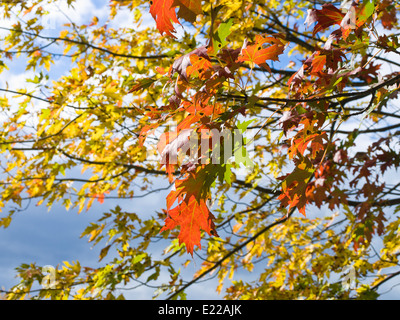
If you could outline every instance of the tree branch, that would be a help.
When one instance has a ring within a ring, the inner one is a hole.
[[[55,37],[43,36],[42,35],[26,31],[13,29],[4,27],[0,27],[0,29],[6,30],[12,32],[21,33],[39,38],[41,39],[53,41],[60,41],[73,43],[79,45],[83,45],[91,48],[95,50],[110,54],[119,57],[137,59],[141,60],[154,59],[158,59],[170,57],[170,56],[165,54],[148,56],[142,56],[126,54],[114,52],[108,49],[99,47],[87,42],[80,41],[72,39],[66,38]]]
[[[175,292],[165,299],[167,300],[171,300],[193,284],[195,283],[206,275],[214,270],[218,267],[227,259],[239,251],[247,245],[255,240],[264,233],[269,230],[275,226],[283,223],[287,221],[291,217],[294,212],[296,208],[292,208],[290,212],[284,217],[268,225],[263,228],[253,236],[244,242],[240,245],[236,247],[219,260],[211,267],[204,271],[202,273]]]

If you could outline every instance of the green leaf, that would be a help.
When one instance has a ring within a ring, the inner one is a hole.
[[[250,167],[254,166],[254,164],[250,158],[248,153],[245,147],[243,146],[235,150],[234,155],[236,165],[237,164],[244,164],[245,167]]]
[[[160,274],[160,267],[158,266],[157,265],[155,269],[157,270],[154,273],[148,277],[146,282],[148,282],[152,280],[157,280]]]
[[[233,184],[232,183],[232,164],[228,163],[222,166],[225,168],[224,175],[224,179],[228,184],[229,185]]]
[[[364,5],[363,9],[362,9],[358,19],[360,23],[361,22],[364,22],[374,13],[375,9],[375,0],[364,0],[363,5]]]
[[[51,112],[51,110],[49,109],[42,109],[41,111],[40,120],[43,120],[48,118]]]
[[[220,24],[216,32],[213,37],[213,44],[214,52],[217,53],[217,52],[228,44],[228,41],[225,39],[232,33],[231,28],[233,24],[233,18],[230,18],[229,20]]]
[[[140,80],[130,89],[129,93],[139,91],[145,89],[146,89],[152,85],[156,80],[155,78],[145,78],[147,79],[142,79]]]
[[[99,261],[100,261],[107,255],[109,250],[111,246],[112,245],[109,245],[105,247],[101,250],[99,257]]]
[[[0,226],[4,227],[2,228],[7,228],[10,224],[12,220],[13,219],[9,216],[5,217],[0,219]]]
[[[241,132],[242,133],[247,130],[248,126],[252,123],[258,120],[256,119],[251,119],[251,120],[240,122],[238,122],[236,126],[237,126],[237,127]]]
[[[142,254],[137,255],[132,259],[132,263],[133,265],[139,263],[137,262],[141,262],[147,255],[146,253],[142,253]]]

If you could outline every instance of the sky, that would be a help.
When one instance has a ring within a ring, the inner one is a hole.
[[[165,207],[165,197],[169,191],[163,191],[149,197],[126,200],[107,200],[102,204],[95,202],[89,211],[78,214],[77,210],[66,211],[64,207],[56,204],[49,213],[45,206],[35,206],[33,202],[23,211],[15,215],[11,225],[6,229],[0,229],[0,288],[7,289],[19,282],[15,277],[15,268],[21,264],[34,262],[38,265],[48,265],[53,266],[62,265],[64,261],[79,260],[82,266],[97,266],[100,247],[94,247],[84,239],[80,239],[80,235],[90,222],[95,222],[102,214],[118,205],[127,210],[134,208],[136,213],[144,215],[157,209]],[[95,14],[101,21],[107,18],[107,1],[95,0],[78,0],[73,13],[65,5],[65,1],[59,1],[59,7],[78,24],[87,23]],[[25,78],[34,76],[33,71],[25,72],[24,64],[15,64],[10,70],[3,73],[0,82],[0,87],[4,87],[7,83],[10,88],[18,88]],[[215,285],[206,282],[192,287],[187,292],[187,298],[192,299],[222,299],[224,295],[219,295],[214,291]],[[68,20],[57,8],[53,8],[50,15],[44,23],[48,28],[44,31],[51,35],[58,34],[60,26]],[[151,299],[154,289],[144,287],[134,290],[121,290],[127,299]],[[128,11],[124,11],[113,21],[110,27],[127,27],[132,26]],[[387,299],[395,299],[400,297],[400,287],[395,287],[383,296]],[[68,68],[61,60],[53,71],[55,77],[60,75]],[[189,266],[184,272],[189,276],[201,262],[195,257],[195,263]],[[382,288],[383,292],[390,289],[391,285]],[[324,213],[316,210],[313,214]],[[0,26],[5,25],[0,20]],[[179,27],[178,32],[183,31]],[[28,88],[33,84],[27,84]],[[8,207],[5,211],[12,209]]]

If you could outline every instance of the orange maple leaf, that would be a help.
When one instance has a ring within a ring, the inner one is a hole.
[[[314,171],[312,164],[310,160],[298,153],[299,158],[295,160],[296,166],[293,172],[285,176],[280,178],[282,180],[281,188],[282,186],[282,192],[278,198],[281,202],[282,207],[285,207],[289,205],[289,210],[296,208],[298,209],[300,213],[306,216],[306,212],[305,209],[308,202],[309,204],[306,193],[307,188],[310,182],[310,179]]]
[[[180,244],[184,243],[188,252],[193,255],[194,246],[201,248],[200,239],[201,241],[201,230],[208,233],[211,236],[218,236],[214,222],[215,217],[208,208],[207,203],[210,197],[210,190],[205,186],[209,178],[208,171],[199,169],[187,175],[185,179],[180,179],[175,181],[175,187],[167,197],[167,212],[168,216],[165,220],[165,224],[160,232],[173,229],[179,226],[180,230],[178,238]],[[177,202],[176,208],[170,208]]]
[[[255,44],[246,46],[246,48],[242,49],[241,55],[239,56],[238,61],[245,61],[250,62],[256,64],[260,66],[266,67],[266,60],[280,61],[279,60],[278,56],[284,52],[284,46],[280,40],[272,37],[264,37],[257,34]],[[266,48],[262,48],[264,43],[271,43],[272,45]]]
[[[323,70],[324,67],[326,63],[327,57],[326,55],[322,55],[318,53],[318,55],[314,57],[313,61],[312,62],[312,68],[311,72],[315,74]]]
[[[173,229],[179,226],[180,228],[180,232],[178,237],[179,241],[179,244],[184,243],[186,247],[187,252],[193,255],[194,246],[201,248],[201,230],[205,231],[211,236],[217,236],[217,233],[215,229],[215,225],[213,221],[215,218],[208,208],[206,203],[206,199],[197,199],[193,193],[192,195],[187,195],[183,201],[176,207],[168,211],[168,216],[165,220],[165,224],[160,232]]]
[[[190,59],[191,65],[186,68],[186,70],[187,76],[196,75],[194,74],[199,74],[199,76],[206,71],[212,68],[212,66],[211,62],[207,59],[203,57],[199,56],[195,54],[191,54]]]
[[[105,203],[104,202],[106,192],[108,195],[109,193],[109,191],[106,191],[103,193],[94,194],[94,198],[98,200],[97,201],[101,204]]]
[[[179,23],[176,14],[175,10],[176,6],[174,4],[174,0],[151,0],[150,3],[151,4],[150,8],[150,12],[152,16],[156,22],[157,28],[160,31],[161,35],[164,33],[171,37],[176,38],[173,34],[175,30],[173,23]]]

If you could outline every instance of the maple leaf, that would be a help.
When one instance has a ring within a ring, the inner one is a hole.
[[[174,0],[173,4],[171,5],[175,6],[179,6],[180,8],[177,14],[179,18],[182,18],[189,22],[195,22],[196,18],[197,15],[202,13],[201,1],[199,0]]]
[[[312,68],[311,72],[313,73],[317,73],[321,71],[324,67],[326,63],[326,55],[323,55],[319,54],[315,56],[312,62]]]
[[[256,34],[255,44],[251,45],[247,45],[246,47],[242,49],[241,54],[238,59],[238,61],[245,61],[259,65],[265,67],[269,69],[266,64],[266,60],[280,61],[279,60],[278,56],[283,53],[284,49],[284,45],[280,40],[273,37],[264,37]],[[263,48],[264,43],[268,43],[273,44],[267,48]]]
[[[333,160],[336,163],[341,164],[348,160],[347,150],[343,149],[340,149],[336,151],[334,155]]]
[[[98,200],[97,201],[101,204],[105,203],[104,202],[106,192],[108,194],[109,194],[109,191],[107,191],[103,193],[98,194],[94,194],[94,198]]]
[[[312,66],[312,63],[315,56],[318,52],[314,52],[312,55],[305,60],[302,66],[297,72],[292,75],[288,81],[288,85],[290,88],[291,84],[296,84],[296,85],[300,84],[305,77],[305,71]]]
[[[173,34],[175,30],[173,23],[177,23],[180,24],[177,18],[174,5],[174,0],[151,0],[150,13],[156,22],[157,28],[162,35],[164,33],[171,37],[176,38]]]
[[[104,198],[105,198],[104,194],[96,194],[93,196],[97,199],[100,204],[103,204],[104,202]]]
[[[340,49],[334,49],[325,52],[326,56],[326,66],[327,68],[332,70],[336,70],[339,68],[339,64],[343,62],[343,58],[345,58],[345,56],[342,50]]]
[[[215,219],[214,215],[209,210],[205,199],[198,199],[193,195],[188,196],[176,207],[168,211],[168,216],[165,220],[165,224],[160,232],[173,229],[180,226],[180,232],[178,237],[179,241],[179,244],[184,243],[186,247],[187,252],[193,256],[193,251],[195,246],[201,247],[201,230],[205,231],[211,236],[217,236],[217,234],[213,220]]]
[[[305,23],[308,27],[315,22],[318,24],[314,27],[313,34],[314,36],[318,32],[326,29],[333,25],[341,23],[345,15],[338,9],[334,5],[330,4],[324,4],[321,9],[309,9]]]
[[[241,52],[241,48],[235,49],[236,50],[229,48],[223,48],[219,56],[221,60],[222,60],[226,63],[228,67],[234,67],[234,66],[238,67],[238,58]]]
[[[311,147],[311,158],[315,158],[318,151],[324,150],[324,145],[323,140],[328,140],[326,132],[318,133],[306,134],[300,133],[292,139],[292,143],[288,151],[288,155],[291,160],[297,154],[303,155],[309,144]]]
[[[194,75],[198,75],[212,68],[212,66],[211,62],[207,59],[202,57],[195,54],[191,54],[193,55],[190,55],[190,59],[191,65],[187,67],[186,72],[188,77],[189,76]]]
[[[291,129],[299,124],[300,120],[300,116],[295,108],[290,110],[287,110],[283,112],[282,116],[279,120],[278,123],[282,128],[285,134]]]
[[[209,60],[209,57],[207,53],[207,48],[206,46],[202,46],[198,48],[197,48],[191,52],[184,55],[175,60],[170,71],[170,76],[172,76],[175,72],[179,74],[179,76],[185,80],[187,83],[188,79],[187,72],[187,68],[192,65],[191,58],[190,60],[191,55],[195,54],[199,57]]]
[[[341,29],[343,38],[345,41],[353,29],[359,29],[371,16],[375,10],[375,5],[374,0],[364,0],[362,6],[355,1],[352,2],[351,6],[342,20],[340,24]]]
[[[127,92],[130,93],[142,90],[143,89],[145,89],[151,86],[156,80],[157,79],[151,78],[140,79],[132,88]]]
[[[375,81],[378,77],[379,72],[377,71],[381,68],[381,64],[374,65],[374,62],[372,62],[368,64],[368,67],[365,67],[361,69],[359,73],[359,77],[364,80],[369,84],[373,81]]]
[[[178,238],[180,243],[184,243],[188,252],[193,255],[194,246],[201,248],[200,239],[201,241],[201,230],[205,231],[211,236],[218,236],[214,222],[215,217],[208,208],[207,203],[210,197],[210,193],[209,189],[211,184],[214,179],[217,172],[214,167],[200,167],[191,174],[188,174],[185,179],[180,179],[175,181],[174,188],[167,196],[167,216],[164,227],[159,231],[171,230],[179,226],[180,230]],[[178,202],[177,206],[171,209],[175,202]]]
[[[290,87],[293,85],[298,85],[302,82],[305,77],[305,72],[304,74],[305,68],[305,64],[303,64],[300,69],[291,76],[288,81],[287,85]]]
[[[372,15],[375,11],[375,0],[366,0],[363,2],[363,6],[359,9],[359,12],[357,12],[357,27],[359,27],[363,25]]]
[[[222,173],[221,168],[213,165],[201,165],[196,167],[191,173],[186,175],[184,179],[177,179],[174,184],[174,189],[168,195],[166,200],[167,206],[167,216],[164,227],[159,231],[170,230],[179,227],[180,231],[178,238],[180,243],[185,243],[188,252],[193,254],[193,250],[196,245],[200,248],[201,230],[205,231],[211,236],[218,236],[214,222],[215,217],[209,209],[207,204],[211,194],[210,189],[217,176]],[[177,201],[177,207],[171,208]]]
[[[378,10],[377,10],[380,15],[381,21],[384,28],[390,30],[395,26],[398,20],[397,17],[397,12],[395,6],[393,5],[392,4],[390,0],[383,0],[378,6]]]
[[[282,193],[278,198],[281,202],[281,206],[285,207],[289,205],[289,210],[295,207],[299,210],[300,213],[306,216],[305,209],[306,205],[308,201],[306,194],[307,187],[310,179],[314,171],[313,167],[310,161],[306,158],[299,155],[299,159],[297,159],[296,167],[293,172],[289,174],[285,177],[279,178],[283,180],[282,185]]]

